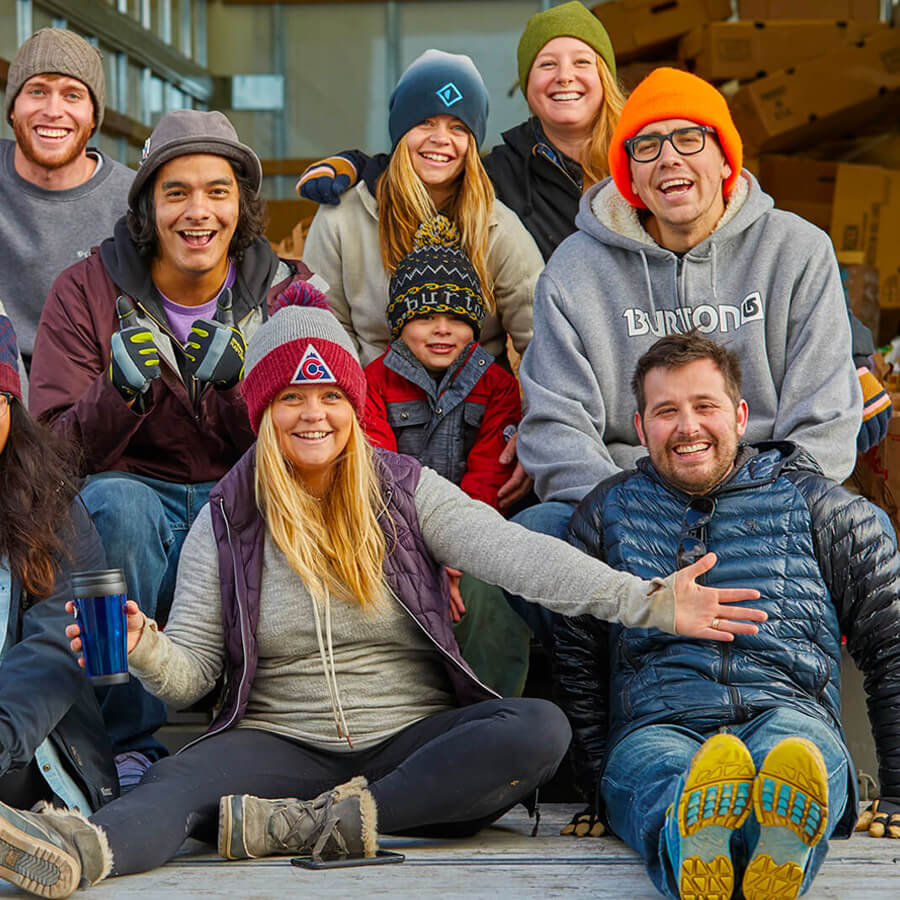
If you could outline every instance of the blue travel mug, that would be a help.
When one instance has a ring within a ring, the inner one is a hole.
[[[126,585],[124,573],[120,568],[72,573],[72,588],[76,619],[80,625],[86,673],[95,686],[119,684],[129,681],[127,661],[126,594]]]

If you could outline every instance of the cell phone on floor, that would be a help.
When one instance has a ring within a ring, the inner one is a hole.
[[[317,870],[322,869],[333,869],[338,868],[401,863],[405,860],[405,854],[384,850],[377,850],[375,856],[370,858],[360,857],[339,857],[332,859],[315,859],[311,856],[301,857],[295,857],[291,859],[291,864],[298,867]]]

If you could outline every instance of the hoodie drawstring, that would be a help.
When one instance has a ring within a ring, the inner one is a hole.
[[[332,636],[330,593],[326,585],[324,598],[325,620],[325,638],[323,641],[321,618],[316,598],[312,598],[317,638],[321,660],[329,692],[333,715],[338,737],[346,740],[351,750],[353,746],[340,699],[336,675]]]
[[[714,241],[711,246],[711,279],[712,283],[711,285],[713,298],[717,300],[717,246]]]
[[[649,269],[649,266],[646,254],[643,250],[639,250],[643,266],[648,297],[653,317],[655,318],[656,312]]]

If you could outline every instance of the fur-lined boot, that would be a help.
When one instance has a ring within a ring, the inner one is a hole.
[[[219,811],[218,852],[225,859],[257,858],[275,854],[310,855],[318,860],[345,857],[373,857],[377,849],[377,811],[374,798],[367,788],[367,780],[360,776],[309,801],[293,799],[264,799],[249,795],[229,795],[221,797]]]
[[[112,867],[112,856],[104,831],[90,822],[80,812],[55,808],[46,803],[38,806],[34,812],[24,812],[0,803],[0,877],[33,894],[46,898],[66,898],[77,889],[83,878],[93,885],[106,878]]]

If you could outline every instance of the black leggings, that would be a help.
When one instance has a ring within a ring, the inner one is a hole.
[[[188,835],[215,843],[219,800],[222,795],[249,793],[268,798],[293,797],[307,800],[357,775],[365,775],[377,805],[379,831],[386,834],[435,833],[469,835],[493,821],[553,776],[568,746],[572,734],[564,714],[552,703],[537,699],[514,698],[491,700],[429,716],[372,748],[344,753],[322,750],[275,734],[253,729],[234,729],[204,740],[186,752],[155,762],[135,789],[99,810],[90,820],[105,829],[114,858],[113,874],[121,875],[149,870],[172,858]]]

